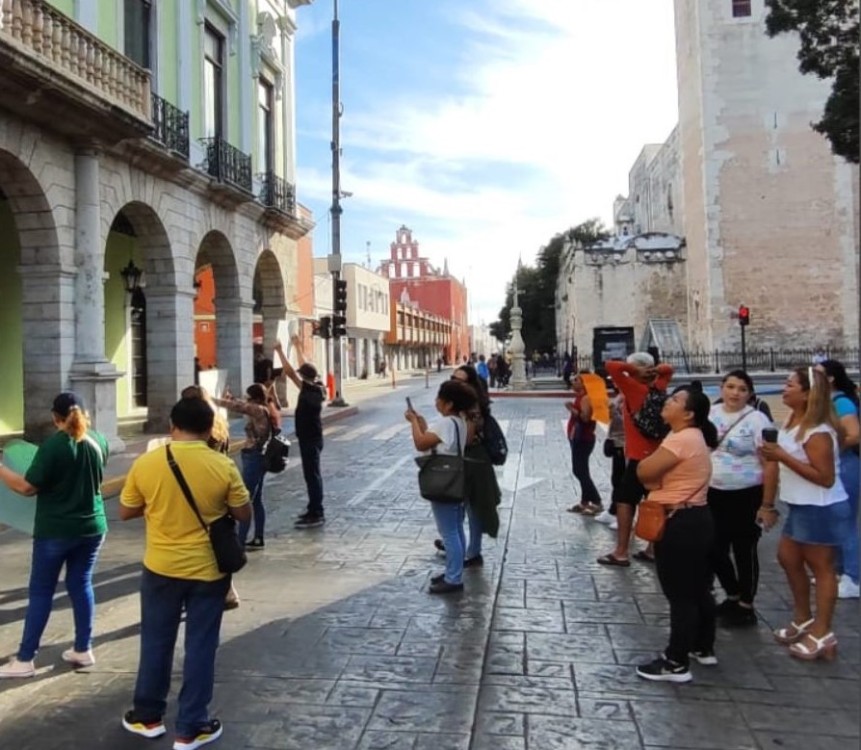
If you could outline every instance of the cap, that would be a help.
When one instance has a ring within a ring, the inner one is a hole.
[[[74,392],[69,391],[61,393],[53,400],[52,411],[64,419],[68,416],[70,411],[75,408],[83,410],[83,402]]]

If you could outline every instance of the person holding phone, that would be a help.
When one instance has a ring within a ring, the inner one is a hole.
[[[718,430],[718,444],[711,455],[713,472],[708,494],[708,502],[715,524],[715,542],[713,552],[714,571],[727,598],[716,608],[722,625],[729,627],[756,626],[757,619],[753,604],[758,584],[759,568],[757,549],[762,530],[756,522],[758,510],[763,505],[774,507],[778,472],[776,464],[765,461],[758,452],[763,440],[763,431],[772,427],[771,420],[749,403],[754,383],[744,370],[733,370],[722,379],[720,403],[712,404],[709,417]]]
[[[778,560],[785,572],[793,599],[793,614],[789,625],[774,631],[774,637],[781,644],[788,645],[791,655],[803,660],[834,659],[838,642],[832,630],[832,620],[837,597],[837,581],[834,570],[834,551],[843,544],[852,516],[846,492],[839,480],[839,464],[838,421],[831,401],[829,384],[824,374],[809,368],[800,368],[790,374],[783,389],[783,402],[790,410],[790,414],[780,431],[776,442],[764,441],[759,451],[765,460],[779,465],[780,497],[789,507],[778,550]],[[757,516],[766,530],[775,524],[776,513],[773,505],[764,503]],[[815,616],[811,606],[808,568],[812,571],[816,583]]]

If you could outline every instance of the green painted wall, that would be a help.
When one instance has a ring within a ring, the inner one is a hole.
[[[114,364],[118,370],[127,373],[117,381],[117,413],[119,417],[127,416],[130,411],[130,360],[128,342],[128,301],[120,271],[128,262],[131,256],[137,266],[142,267],[142,259],[135,254],[135,239],[127,235],[111,232],[108,236],[106,247],[105,270],[110,275],[105,284],[105,342],[106,358]]]
[[[179,97],[178,92],[177,61],[178,43],[177,0],[163,0],[159,3],[158,16],[158,52],[159,56],[158,83],[158,94],[176,106]],[[195,24],[194,29],[199,28]]]
[[[115,49],[120,49],[119,40],[118,25],[122,18],[123,10],[123,3],[119,0],[100,0],[99,5],[98,30],[98,35],[100,39],[111,46]]]
[[[48,0],[50,4],[62,13],[73,19],[75,18],[75,0]]]
[[[15,270],[20,263],[20,250],[17,230],[10,208],[5,200],[0,200],[0,266],[13,272],[0,274],[0,370],[0,433],[23,431],[23,395],[22,312],[21,308],[22,294],[20,279]]]

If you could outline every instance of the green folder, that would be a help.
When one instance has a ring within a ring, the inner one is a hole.
[[[4,483],[0,482],[0,524],[4,524],[27,534],[33,534],[36,505],[36,496],[26,497],[12,491]],[[12,440],[3,448],[2,463],[11,470],[23,475],[30,467],[38,449],[36,445],[22,440]]]

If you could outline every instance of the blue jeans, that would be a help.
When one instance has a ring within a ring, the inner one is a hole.
[[[469,541],[466,548],[465,559],[471,559],[480,556],[482,551],[482,527],[476,511],[471,503],[467,501],[464,505],[469,526]]]
[[[444,578],[446,582],[454,584],[462,584],[463,566],[466,544],[463,526],[464,520],[464,503],[445,503],[431,501],[431,507],[439,533],[445,546],[446,554],[446,564]]]
[[[299,439],[300,454],[304,479],[306,484],[309,500],[307,507],[307,512],[315,516],[324,516],[323,497],[323,484],[320,466],[320,458],[323,447],[322,441],[303,439]]]
[[[264,457],[261,451],[254,449],[242,449],[242,473],[243,481],[250,495],[253,509],[254,531],[254,537],[264,539],[266,515],[262,497],[263,485],[263,480],[265,473]],[[240,522],[238,531],[240,540],[245,545],[250,527],[250,521]]]
[[[180,622],[185,610],[185,640],[182,687],[179,693],[176,732],[179,736],[194,736],[202,725],[209,720],[208,707],[213,695],[215,660],[225,599],[229,586],[229,577],[210,582],[166,577],[144,568],[141,579],[141,620],[140,661],[134,695],[134,711],[144,721],[159,720],[165,714],[167,697],[170,687],[174,651]]]
[[[847,493],[852,514],[850,527],[847,531],[844,542],[841,548],[837,568],[837,573],[843,573],[849,577],[857,584],[859,580],[859,534],[858,523],[859,501],[859,469],[861,469],[861,460],[854,452],[846,451],[840,455],[840,479]]]
[[[39,538],[33,540],[33,555],[29,585],[29,601],[25,619],[24,631],[17,658],[22,661],[31,661],[39,649],[40,641],[50,615],[55,591],[64,563],[66,567],[65,585],[72,604],[75,632],[74,650],[84,652],[91,648],[94,617],[94,595],[92,583],[92,575],[104,536],[99,536],[45,539]]]

